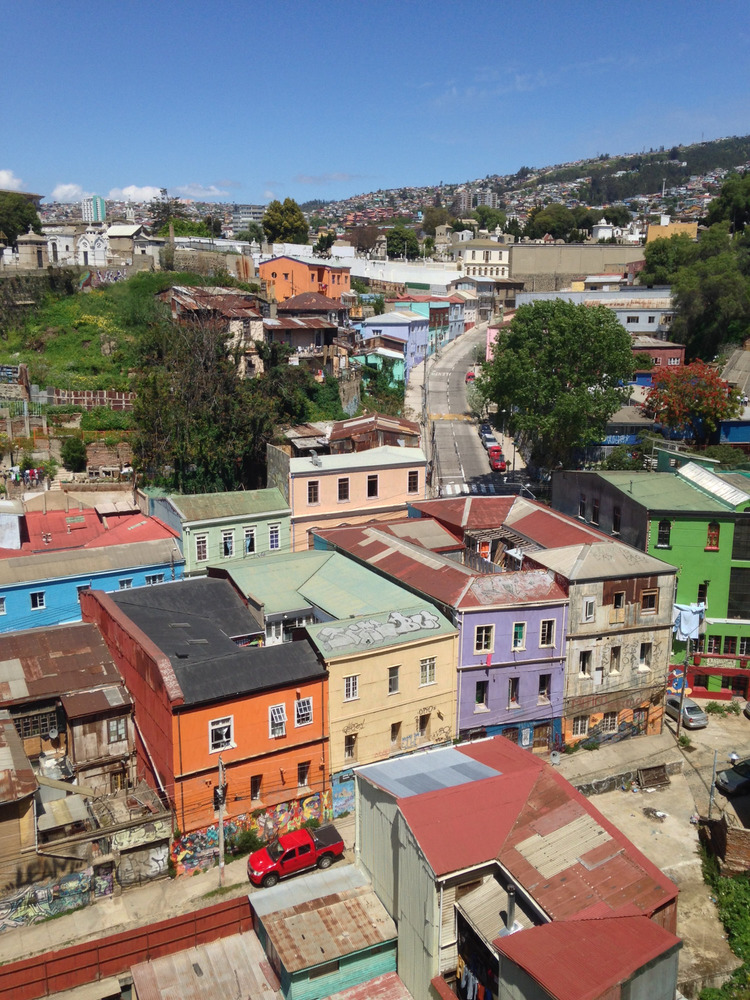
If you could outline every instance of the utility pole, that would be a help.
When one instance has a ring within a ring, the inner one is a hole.
[[[219,814],[218,823],[219,874],[219,885],[221,888],[224,884],[224,813],[226,793],[225,771],[221,755],[219,755],[218,760],[219,775],[218,776],[219,782],[217,790],[218,810]]]
[[[680,700],[676,734],[677,740],[680,737],[683,719],[683,713],[687,682],[690,645],[690,636],[686,640],[685,660],[684,658],[682,685],[680,695]]]

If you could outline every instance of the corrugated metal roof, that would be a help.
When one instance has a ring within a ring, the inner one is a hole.
[[[53,830],[77,823],[91,823],[91,818],[88,812],[85,799],[82,795],[70,794],[60,798],[50,799],[38,802],[37,826],[40,832]]]
[[[356,617],[336,622],[306,626],[311,640],[324,658],[329,661],[338,657],[348,657],[371,650],[424,641],[447,635],[457,634],[457,629],[430,604],[425,601],[399,610]]]
[[[571,545],[558,548],[538,551],[533,554],[533,560],[573,581],[616,579],[637,576],[654,576],[677,573],[675,567],[624,544],[603,542],[593,544]]]
[[[725,501],[734,508],[750,500],[750,494],[732,485],[698,464],[690,462],[678,469],[676,475],[692,483],[701,490],[721,500]]]
[[[486,764],[470,759],[457,748],[443,748],[422,753],[415,753],[358,768],[356,773],[400,800],[440,789],[446,789],[468,784],[487,778],[499,776],[499,770]]]
[[[236,516],[241,517],[277,513],[290,513],[290,509],[279,489],[275,488],[255,490],[186,495],[178,494],[169,494],[168,499],[184,517],[187,522],[202,521]]]
[[[328,440],[333,441],[341,439],[346,439],[355,435],[366,434],[379,430],[401,433],[410,436],[420,436],[420,429],[417,423],[401,418],[375,413],[370,415],[334,422]]]
[[[337,329],[337,324],[329,321],[320,317],[309,317],[282,316],[275,318],[264,319],[263,324],[264,329],[269,331],[280,330],[294,330],[303,329],[324,330]]]
[[[342,303],[316,292],[302,292],[278,304],[277,312],[293,312],[303,310],[307,311],[338,312],[343,308]]]
[[[55,551],[97,547],[122,543],[174,537],[174,532],[158,519],[142,515],[136,506],[129,504],[126,511],[117,511],[113,508],[105,518],[94,507],[49,510],[45,513],[37,510],[27,512],[23,519],[20,549],[0,548],[0,560],[32,555],[46,555]]]
[[[102,689],[61,695],[62,704],[68,719],[75,719],[108,713],[114,708],[120,708],[133,704],[125,687],[112,685]]]
[[[397,933],[395,925],[370,885],[314,899],[298,905],[264,915],[262,920],[267,936],[284,968],[290,973],[307,970],[391,941],[395,943]]]
[[[33,769],[25,752],[20,738],[8,712],[4,710],[0,712],[0,804],[5,805],[27,797],[37,789],[38,785]]]
[[[374,978],[366,982],[329,995],[328,1000],[412,1000],[412,996],[406,988],[397,973],[391,972]]]
[[[726,512],[729,507],[728,503],[713,496],[707,495],[690,482],[672,473],[662,473],[613,471],[596,473],[604,480],[619,490],[627,497],[642,505],[649,511],[677,511],[715,513]]]
[[[582,920],[549,923],[497,939],[493,943],[500,952],[529,974],[548,995],[560,1000],[596,1000],[627,980],[635,973],[663,954],[680,947],[680,939],[644,916],[624,916],[598,920]],[[595,960],[582,960],[594,956]]]
[[[0,558],[0,584],[5,586],[77,576],[88,577],[112,571],[156,565],[184,564],[184,556],[171,532],[170,537],[156,540],[140,541],[104,547],[42,553],[26,556]]]

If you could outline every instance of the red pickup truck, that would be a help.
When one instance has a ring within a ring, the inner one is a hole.
[[[282,835],[259,850],[250,855],[247,865],[248,877],[253,885],[267,888],[276,885],[281,878],[315,867],[322,869],[330,867],[336,857],[341,856],[344,850],[344,843],[334,826],[330,824],[315,830],[302,829]]]

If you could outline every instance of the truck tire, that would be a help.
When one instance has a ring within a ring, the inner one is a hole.
[[[279,876],[275,873],[269,873],[263,878],[262,883],[263,888],[269,888],[275,886],[279,881]]]
[[[332,865],[333,861],[333,856],[330,854],[324,854],[318,859],[317,866],[320,869],[327,869]]]

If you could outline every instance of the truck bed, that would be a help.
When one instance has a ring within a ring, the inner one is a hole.
[[[316,847],[319,850],[335,846],[341,843],[342,839],[340,835],[333,824],[328,824],[311,831]]]

